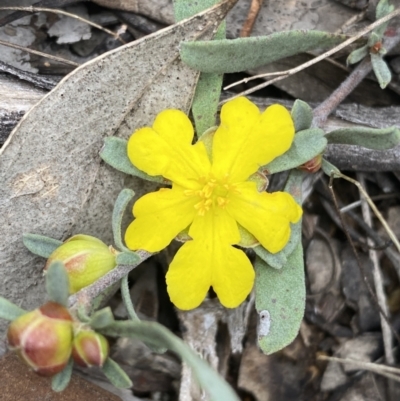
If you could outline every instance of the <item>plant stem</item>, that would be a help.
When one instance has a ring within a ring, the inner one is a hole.
[[[313,126],[317,127],[321,127],[325,124],[328,117],[338,106],[359,84],[372,70],[371,62],[369,56],[360,63],[331,95],[314,110]],[[388,52],[396,46],[400,41],[400,30],[396,30],[394,36],[385,36],[385,48]]]

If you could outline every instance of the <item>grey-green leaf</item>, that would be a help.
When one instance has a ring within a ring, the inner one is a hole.
[[[366,57],[369,53],[369,49],[368,45],[366,45],[362,47],[354,50],[354,51],[351,52],[346,61],[347,63],[347,65],[349,65],[357,63]]]
[[[240,38],[232,40],[222,40],[195,42],[182,42],[180,53],[183,62],[193,68],[202,72],[213,73],[229,73],[242,71],[259,67],[280,59],[317,48],[321,49],[333,46],[342,42],[347,38],[343,35],[338,35],[320,31],[314,31],[295,30],[291,31],[279,32],[266,36]]]
[[[136,176],[149,181],[161,183],[165,183],[166,182],[163,177],[159,176],[151,176],[143,172],[135,167],[130,161],[127,154],[127,141],[123,139],[116,137],[109,137],[104,139],[104,145],[100,152],[100,157],[108,164],[114,168],[127,174],[134,176]]]
[[[265,262],[270,266],[276,269],[282,268],[287,262],[288,258],[294,250],[301,239],[302,227],[302,220],[294,224],[291,224],[291,235],[289,240],[285,247],[280,252],[273,254],[260,245],[253,248],[256,254]],[[298,170],[292,170],[285,186],[284,191],[289,193],[293,196],[297,203],[301,206],[302,202],[302,185],[304,173]]]
[[[103,372],[108,379],[115,387],[120,388],[128,388],[132,387],[133,383],[128,376],[123,370],[115,361],[108,357],[102,369]]]
[[[371,54],[371,61],[373,69],[373,70],[381,88],[384,89],[390,83],[392,76],[391,77],[391,72],[387,64],[384,59],[383,59],[381,54]]]
[[[294,102],[291,112],[291,116],[293,120],[295,128],[295,132],[303,131],[310,128],[313,119],[313,115],[312,108],[305,102],[299,99]]]
[[[126,321],[124,322],[116,322],[102,331],[103,334],[115,337],[128,337],[138,339],[154,347],[165,347],[174,352],[191,368],[193,373],[201,387],[209,394],[211,401],[239,401],[238,397],[232,389],[223,379],[219,374],[215,371],[186,344],[160,324],[152,322],[142,322]]]
[[[24,310],[13,303],[2,297],[0,297],[0,318],[5,320],[12,321],[21,316],[27,313],[28,312]]]
[[[140,257],[138,255],[133,252],[129,251],[125,251],[118,254],[116,258],[116,261],[118,265],[138,265],[140,261]]]
[[[121,251],[130,251],[125,246],[122,237],[122,222],[124,214],[128,204],[132,200],[136,193],[133,190],[125,188],[120,192],[114,205],[112,216],[112,226],[114,242],[117,248]],[[117,258],[117,264],[123,264],[125,263],[118,262]]]
[[[36,234],[28,233],[23,235],[23,242],[27,249],[33,253],[37,255],[42,257],[47,258],[53,253],[55,249],[59,247],[63,242],[52,238]]]
[[[49,299],[52,301],[62,305],[67,306],[68,299],[69,293],[69,278],[66,270],[64,265],[61,261],[57,261],[57,260],[52,262],[46,272],[46,289]]]
[[[66,367],[60,372],[54,376],[52,378],[51,384],[52,390],[56,392],[60,392],[64,390],[68,385],[70,381],[72,374],[73,364],[73,360],[71,357]]]
[[[396,127],[381,128],[361,127],[354,126],[352,127],[342,128],[329,132],[326,136],[328,143],[358,145],[370,149],[383,150],[390,149],[396,146],[400,143],[400,130]]]
[[[93,329],[98,330],[103,329],[108,326],[114,323],[114,317],[113,315],[110,307],[107,307],[97,311],[91,316],[89,324]]]
[[[394,6],[390,4],[389,0],[380,0],[377,5],[376,8],[376,18],[377,20],[384,17],[394,10]]]
[[[287,152],[273,160],[272,162],[267,165],[262,167],[262,169],[267,169],[270,174],[291,169],[300,166],[323,152],[327,144],[327,140],[324,136],[324,131],[317,128],[312,128],[296,133],[295,137],[290,149]]]
[[[280,350],[291,343],[297,336],[304,313],[305,305],[305,291],[304,268],[302,244],[299,242],[295,250],[289,257],[285,266],[279,270],[271,268],[265,262],[258,258],[255,263],[256,277],[255,285],[256,299],[256,309],[259,315],[258,340],[259,346],[264,353],[269,355]]]
[[[330,177],[332,174],[333,173],[339,173],[340,175],[340,170],[335,166],[328,161],[326,159],[322,158],[321,169],[322,169],[324,173]]]

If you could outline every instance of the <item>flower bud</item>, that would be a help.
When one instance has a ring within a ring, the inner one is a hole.
[[[313,173],[317,172],[321,168],[322,162],[322,155],[320,154],[315,157],[302,165],[298,167],[298,169],[309,173]]]
[[[51,254],[44,269],[46,271],[52,262],[57,260],[62,262],[65,266],[69,279],[70,287],[70,293],[72,294],[93,283],[111,270],[116,266],[116,252],[113,248],[108,246],[98,239],[94,237],[86,235],[75,235],[66,241]]]
[[[59,304],[52,302],[48,302],[41,307],[31,312],[26,313],[15,320],[10,324],[7,335],[8,340],[10,347],[16,350],[21,359],[40,375],[47,376],[51,376],[63,370],[67,364],[71,354],[73,337],[72,322],[72,317],[66,308]]]
[[[109,346],[108,342],[104,336],[93,331],[85,330],[80,332],[74,337],[72,355],[75,362],[82,367],[103,366],[103,365],[107,358],[109,353]]]

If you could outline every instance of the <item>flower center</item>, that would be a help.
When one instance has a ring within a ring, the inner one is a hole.
[[[225,208],[229,201],[229,195],[237,191],[236,186],[228,181],[228,176],[222,179],[217,179],[210,175],[210,177],[199,179],[199,184],[201,185],[201,189],[195,190],[185,190],[184,193],[187,196],[194,196],[200,199],[194,206],[200,216],[204,216],[211,208],[218,207]]]

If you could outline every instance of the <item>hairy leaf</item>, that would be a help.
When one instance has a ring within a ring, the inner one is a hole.
[[[243,71],[259,67],[280,59],[300,53],[319,48],[321,49],[330,47],[338,44],[346,40],[346,35],[338,35],[320,31],[314,31],[295,30],[291,31],[279,32],[266,36],[250,37],[231,40],[223,40],[192,42],[184,42],[181,46],[181,57],[184,62],[191,67],[202,72],[213,73],[229,73]]]
[[[392,148],[396,146],[400,143],[400,130],[396,127],[381,128],[363,127],[355,127],[342,128],[329,132],[326,136],[328,143],[341,144],[358,145],[370,149],[383,150]]]
[[[255,261],[256,279],[255,283],[256,299],[256,310],[259,315],[258,336],[258,345],[265,354],[271,354],[280,350],[291,343],[297,336],[304,313],[305,305],[305,294],[304,268],[302,244],[299,242],[296,248],[289,257],[286,264],[283,268],[278,270],[271,267],[259,258]]]

